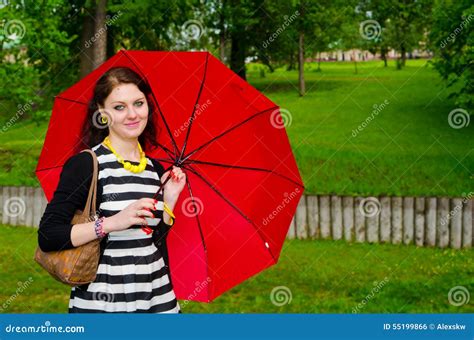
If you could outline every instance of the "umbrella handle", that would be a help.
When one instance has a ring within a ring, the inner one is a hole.
[[[164,189],[164,185],[170,180],[171,176],[168,176],[168,177],[161,185],[156,193],[154,194],[153,199],[157,199],[156,198],[159,194]],[[170,170],[173,166],[172,164],[171,166],[166,169],[165,169],[164,173]]]

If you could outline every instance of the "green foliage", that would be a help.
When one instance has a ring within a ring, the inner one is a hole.
[[[474,108],[474,70],[472,66],[474,62],[474,31],[472,28],[474,24],[474,6],[470,0],[459,0],[457,1],[439,1],[434,10],[432,30],[430,34],[430,48],[435,52],[435,58],[434,65],[450,88],[450,95],[456,98],[456,104],[460,107],[471,111],[471,116]]]
[[[48,122],[51,116],[51,111],[49,110],[37,110],[33,112],[32,116],[32,120],[36,125],[38,127],[43,123]]]
[[[115,1],[110,3],[107,9],[110,16],[116,15],[117,19],[112,26],[112,31],[115,51],[121,48],[130,49],[157,50],[174,49],[177,40],[184,40],[181,34],[183,29],[182,25],[189,19],[194,18],[193,5],[198,5],[199,1],[180,0],[176,1]]]
[[[68,45],[76,38],[67,34],[62,28],[63,18],[68,8],[63,1],[57,0],[41,1],[43,2],[14,0],[9,2],[0,10],[3,29],[0,38],[0,57],[2,61],[0,72],[2,79],[8,79],[8,86],[3,86],[0,90],[0,102],[12,102],[14,107],[32,102],[33,109],[50,108],[52,103],[51,98],[67,85],[71,84],[75,74],[69,74],[65,69],[70,62],[71,56]],[[8,116],[9,112],[1,112],[2,117]]]

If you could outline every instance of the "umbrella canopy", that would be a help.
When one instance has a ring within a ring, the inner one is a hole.
[[[48,200],[52,198],[63,165],[67,159],[75,153],[80,142],[81,128],[86,118],[87,105],[92,96],[94,85],[103,73],[113,67],[129,67],[146,79],[153,91],[153,99],[156,110],[154,120],[157,130],[161,130],[157,137],[160,148],[146,151],[147,156],[158,159],[166,169],[174,164],[181,167],[187,176],[187,183],[175,207],[176,222],[167,239],[171,272],[175,293],[179,299],[208,302],[248,278],[277,262],[292,219],[304,188],[286,133],[279,107],[207,52],[178,52],[126,51],[122,50],[80,81],[56,97],[50,122],[36,172]]]

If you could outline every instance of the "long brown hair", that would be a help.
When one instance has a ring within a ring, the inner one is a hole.
[[[100,122],[101,116],[99,110],[99,105],[103,107],[105,100],[110,94],[114,88],[120,84],[135,84],[141,92],[145,94],[148,106],[148,119],[146,127],[138,139],[140,143],[145,151],[151,151],[157,147],[157,136],[153,119],[155,109],[152,100],[152,92],[150,87],[146,81],[130,68],[124,67],[114,67],[105,72],[100,78],[95,85],[92,98],[89,102],[87,110],[87,116],[82,128],[82,144],[77,151],[81,150],[85,148],[90,148],[102,142],[105,137],[109,134],[109,126]]]

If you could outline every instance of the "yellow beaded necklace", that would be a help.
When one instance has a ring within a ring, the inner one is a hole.
[[[123,157],[120,156],[115,150],[112,146],[110,141],[109,136],[107,136],[102,143],[109,148],[112,152],[117,158],[117,161],[122,164],[125,169],[134,173],[139,173],[144,171],[146,167],[147,163],[147,160],[145,154],[142,149],[140,143],[138,143],[138,145],[140,156],[140,160],[139,165],[134,165],[132,164],[128,161],[124,161]]]

